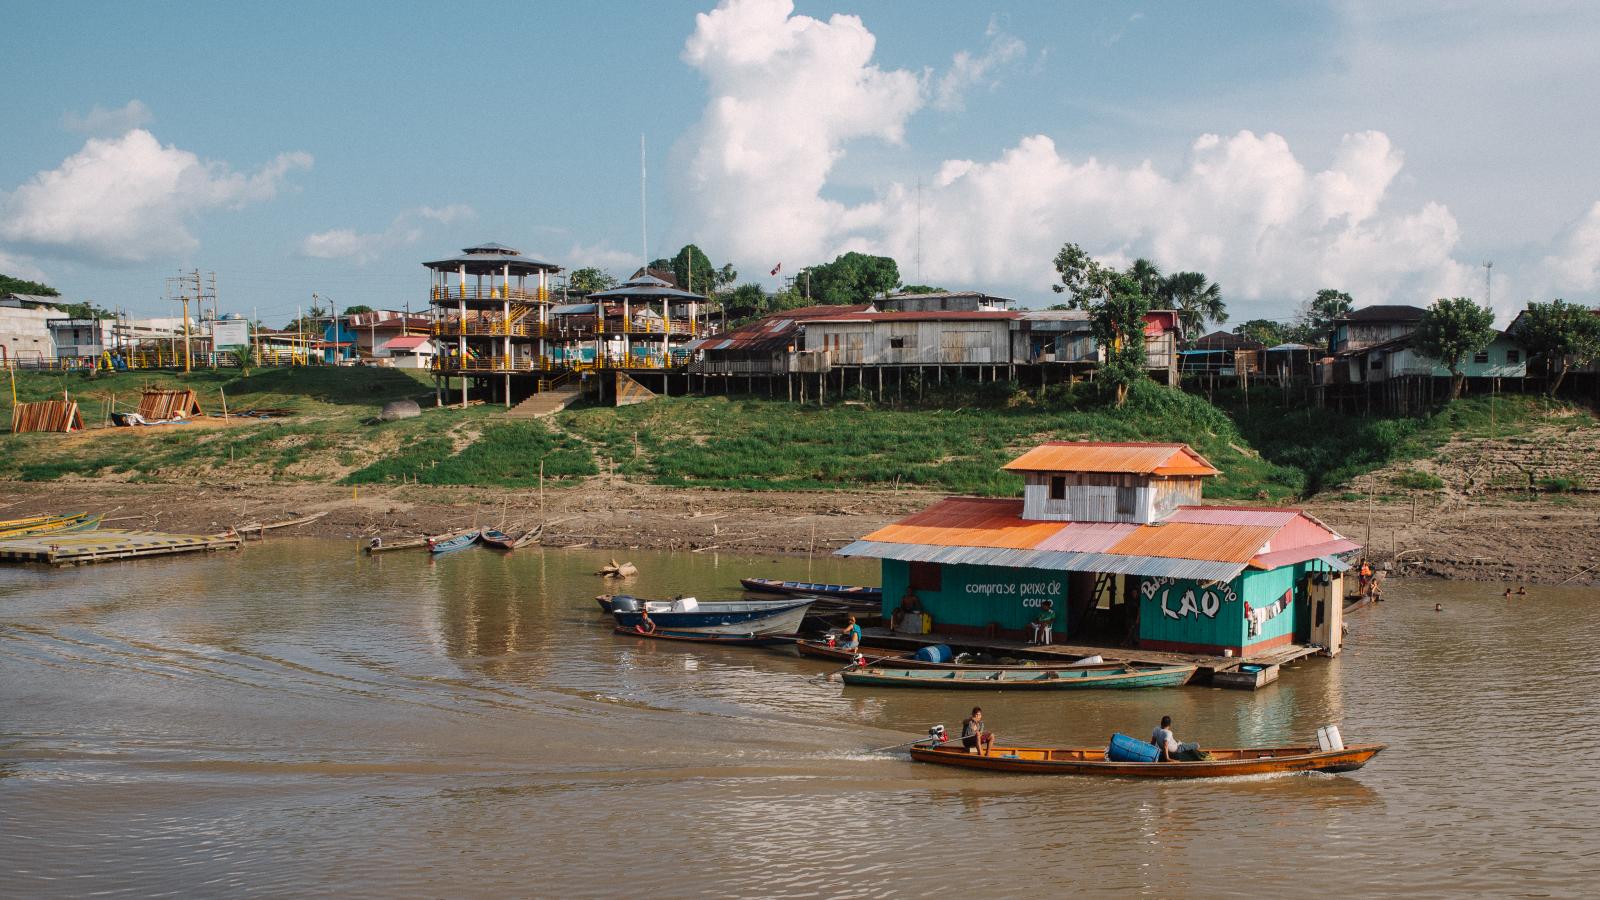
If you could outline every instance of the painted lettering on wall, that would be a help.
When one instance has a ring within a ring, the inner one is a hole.
[[[1002,583],[968,584],[965,588],[966,593],[994,596],[1047,595],[1053,597],[1059,596],[1062,592],[1061,582],[1034,582],[1032,583]]]
[[[1188,616],[1216,618],[1223,602],[1236,602],[1238,597],[1230,584],[1214,584],[1198,590],[1192,587],[1185,589],[1174,599],[1174,594],[1178,593],[1176,579],[1164,577],[1142,579],[1140,587],[1141,594],[1146,600],[1158,601],[1163,616],[1172,619],[1181,619]]]

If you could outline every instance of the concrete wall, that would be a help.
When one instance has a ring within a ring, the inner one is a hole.
[[[0,307],[0,347],[5,347],[4,354],[8,359],[53,359],[55,355],[55,345],[50,330],[44,323],[49,319],[63,317],[61,311],[53,309],[32,309],[9,307]]]

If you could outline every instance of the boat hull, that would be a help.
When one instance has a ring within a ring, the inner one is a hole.
[[[658,630],[653,633],[644,633],[632,628],[618,626],[614,630],[618,635],[648,639],[733,646],[771,646],[790,642],[792,638],[776,635],[733,635],[710,633],[666,630]]]
[[[741,578],[741,583],[745,589],[754,592],[848,600],[858,600],[864,603],[880,603],[882,599],[882,589],[876,587],[804,582],[759,578]]]
[[[1002,665],[928,661],[916,659],[913,651],[864,645],[860,652],[872,663],[884,663],[898,669],[931,670],[1009,671],[1034,672],[1063,669],[1086,670],[1121,669],[1126,663],[1101,663],[1086,665],[1067,663],[1041,663],[1034,665]],[[824,642],[801,640],[794,643],[800,655],[844,663],[852,662],[857,653],[829,646]]]
[[[1317,747],[1246,748],[1209,751],[1216,759],[1191,762],[1114,762],[1106,760],[1104,748],[1024,748],[992,747],[988,755],[972,754],[955,742],[934,747],[918,745],[911,748],[912,760],[972,769],[1015,774],[1042,774],[1142,778],[1207,778],[1302,772],[1338,773],[1358,770],[1386,747],[1382,744],[1351,745],[1341,750],[1324,751]]]
[[[481,535],[475,531],[435,541],[430,539],[427,546],[431,553],[437,555],[465,549],[477,543]]]
[[[1024,690],[1137,689],[1182,686],[1192,677],[1197,667],[1192,665],[1144,668],[1117,665],[1112,668],[1090,667],[1040,670],[1034,667],[1015,669],[982,668],[940,672],[922,670],[869,668],[841,673],[840,677],[846,685],[877,687],[900,687],[971,690]]]
[[[651,610],[649,614],[659,630],[707,634],[754,635],[794,634],[798,630],[811,603],[803,600],[790,602],[778,601],[770,603],[730,603],[712,602],[702,603],[693,611],[676,612]],[[640,612],[612,612],[618,626],[632,630],[642,619]]]

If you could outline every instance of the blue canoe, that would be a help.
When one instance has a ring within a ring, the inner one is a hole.
[[[617,625],[630,630],[641,623],[640,605],[645,605],[658,630],[664,631],[753,636],[797,633],[807,611],[812,604],[812,600],[703,602],[688,598],[671,601],[647,601],[636,598],[619,596],[611,599],[612,615]]]
[[[1056,669],[1033,671],[1011,669],[938,671],[880,668],[870,668],[844,672],[840,676],[845,684],[858,686],[998,690],[1064,690],[1102,688],[1130,689],[1180,686],[1187,683],[1197,669],[1195,665],[1125,666],[1114,668]]]
[[[428,549],[434,554],[442,554],[467,548],[477,543],[481,535],[479,531],[475,530],[437,538],[429,538],[427,542]]]
[[[823,597],[845,600],[858,600],[866,602],[881,602],[882,592],[880,587],[793,581],[782,581],[770,578],[741,578],[741,583],[748,591],[799,596]]]

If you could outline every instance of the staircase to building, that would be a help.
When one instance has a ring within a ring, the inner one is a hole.
[[[580,398],[581,392],[579,383],[569,378],[569,372],[561,375],[540,380],[538,391],[507,411],[506,416],[512,418],[539,418],[552,415],[565,409]]]

